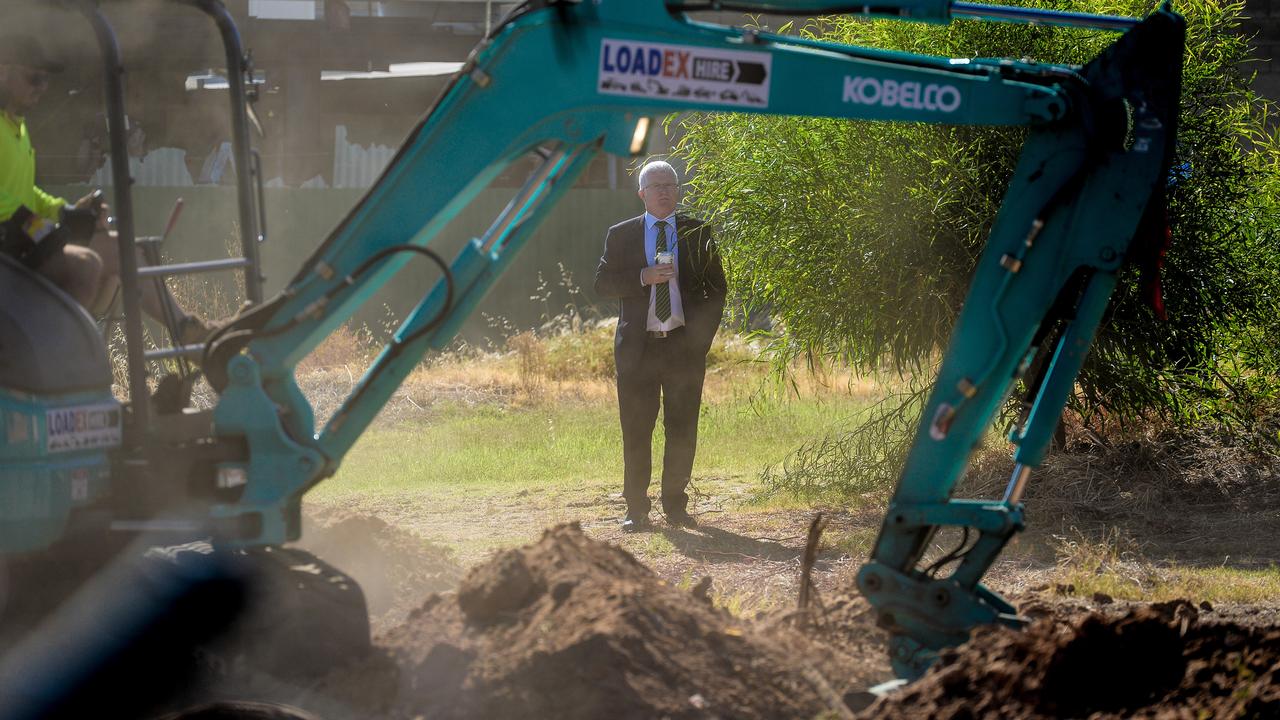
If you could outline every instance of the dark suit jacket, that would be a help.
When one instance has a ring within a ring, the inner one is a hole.
[[[641,270],[649,264],[644,251],[644,224],[642,215],[611,227],[606,237],[604,251],[596,272],[594,288],[601,297],[620,300],[619,320],[615,337],[615,359],[619,376],[635,367],[640,362],[645,344],[651,287],[640,283]],[[665,339],[683,342],[692,362],[703,362],[719,325],[723,311],[727,286],[721,261],[710,227],[701,221],[678,213],[676,219],[678,258],[677,277],[685,319],[685,333]]]

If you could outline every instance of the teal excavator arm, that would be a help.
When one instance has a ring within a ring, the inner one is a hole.
[[[220,485],[240,487],[238,498],[213,507],[231,543],[273,544],[297,537],[301,494],[334,471],[345,454],[429,348],[442,348],[522,247],[551,206],[598,152],[638,154],[653,118],[693,110],[1028,128],[1021,158],[990,236],[873,554],[857,581],[892,637],[894,665],[903,676],[919,673],[937,649],[962,641],[976,623],[1020,623],[1014,608],[979,582],[1006,542],[1023,525],[1020,498],[1028,470],[1039,463],[1135,236],[1160,202],[1175,134],[1184,22],[1166,6],[1142,21],[930,0],[885,0],[872,6],[832,1],[700,2],[668,0],[596,0],[589,2],[531,2],[518,8],[481,43],[378,180],[281,294],[226,327],[206,353],[206,368],[221,392],[214,418],[219,441],[248,447],[244,459],[219,465]],[[951,59],[840,45],[691,21],[684,13],[709,7],[804,14],[847,12],[947,23],[954,15],[1125,30],[1114,45],[1084,68],[1011,60]],[[491,226],[460,251],[333,417],[320,429],[292,374],[296,364],[457,215],[500,171],[533,152],[542,162]],[[1014,433],[1017,467],[1009,492],[999,501],[951,498],[971,451],[1037,350],[1053,353],[1026,422]],[[955,569],[945,578],[919,564],[933,534],[952,525],[977,538],[953,554]]]

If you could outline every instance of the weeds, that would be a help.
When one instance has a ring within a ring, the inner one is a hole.
[[[1196,601],[1257,603],[1274,601],[1280,594],[1280,568],[1273,564],[1263,567],[1251,567],[1167,565],[1144,559],[1135,541],[1113,530],[1093,541],[1078,531],[1074,538],[1056,537],[1057,564],[1051,579],[1057,593],[1067,595],[1158,602],[1184,598]]]
[[[723,610],[738,618],[749,619],[784,608],[787,604],[785,599],[769,592],[753,588],[726,589],[712,581],[705,590],[705,599],[715,607]],[[692,593],[697,592],[699,584],[711,580],[710,575],[695,575],[694,570],[685,570],[675,584],[678,589]]]
[[[872,407],[852,430],[841,429],[800,446],[778,465],[767,467],[762,474],[765,495],[786,494],[809,500],[834,499],[859,499],[876,502],[882,502],[892,490],[906,456],[926,390],[919,387],[909,387],[904,392],[891,395]]]
[[[309,354],[298,365],[298,373],[305,373],[338,368],[349,371],[360,371],[371,362],[380,345],[373,338],[372,333],[367,327],[356,329],[349,323],[339,327],[327,337]]]
[[[1100,539],[1092,540],[1073,528],[1075,537],[1055,536],[1057,562],[1055,576],[1059,588],[1089,589],[1089,593],[1102,592],[1113,597],[1139,596],[1157,582],[1149,568],[1139,561],[1140,553],[1136,542],[1116,529],[1108,530]]]
[[[541,397],[543,381],[546,374],[547,356],[546,345],[531,330],[516,334],[507,340],[507,346],[515,355],[518,361],[518,375],[521,391],[532,398]]]
[[[667,536],[661,533],[654,532],[645,534],[639,544],[637,551],[647,558],[659,558],[672,555],[677,552],[677,548]]]
[[[237,313],[245,294],[243,275],[235,272],[233,281],[215,281],[204,275],[195,274],[174,276],[163,281],[181,309],[207,319],[219,319],[229,317]],[[113,393],[120,398],[124,398],[129,384],[129,376],[121,291],[117,290],[101,322],[113,373]],[[143,323],[143,347],[148,350],[171,346],[173,340],[168,329],[159,322],[144,316]],[[182,369],[177,359],[149,361],[149,392],[159,377]],[[224,248],[229,256],[239,255],[238,242],[233,234],[224,240]],[[205,406],[210,402],[212,391],[203,382],[196,392]],[[171,263],[176,260],[164,254],[161,247],[160,262]]]

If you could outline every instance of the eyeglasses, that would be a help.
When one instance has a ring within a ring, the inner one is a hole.
[[[674,192],[678,190],[679,185],[675,183],[654,183],[643,189],[648,190],[658,190],[668,192]]]

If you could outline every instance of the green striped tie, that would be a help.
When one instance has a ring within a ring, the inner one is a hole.
[[[656,285],[655,310],[656,316],[660,321],[665,322],[671,317],[671,303],[669,283],[663,282]],[[666,229],[667,223],[659,220],[656,224],[658,231],[656,246],[656,252],[661,253],[667,251],[667,240]]]

